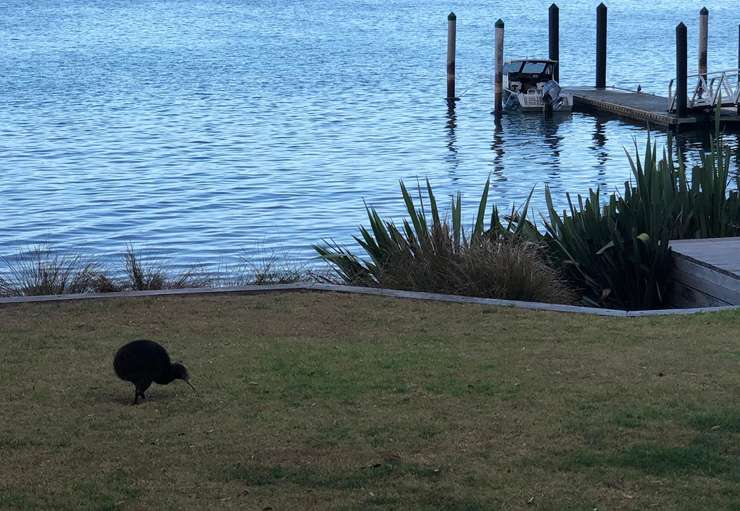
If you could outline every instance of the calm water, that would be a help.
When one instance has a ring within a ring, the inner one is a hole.
[[[491,119],[493,24],[499,16],[507,22],[507,57],[547,55],[547,1],[491,2],[464,0],[456,4],[436,0],[326,1],[183,0],[161,1],[5,0],[0,7],[0,256],[44,240],[61,250],[82,251],[115,260],[127,241],[178,264],[231,262],[238,254],[277,249],[298,258],[312,258],[310,244],[325,238],[348,242],[365,218],[363,199],[389,217],[402,215],[397,181],[428,177],[441,197],[460,190],[472,208],[489,173],[495,182],[493,195],[502,206],[521,201],[535,187],[536,205],[541,207],[543,186],[548,182],[557,197],[596,186],[619,187],[630,174],[622,148],[646,140],[644,127],[578,113],[555,120],[510,115],[497,133]],[[696,68],[697,2],[621,0],[610,5],[608,83],[664,94],[674,70],[674,27],[682,19],[689,27],[690,69]],[[561,7],[561,82],[572,85],[593,83],[596,1],[569,1]],[[710,2],[710,71],[736,67],[738,10],[736,1]],[[445,103],[446,16],[452,6],[458,16],[458,90],[464,95],[453,113]],[[702,142],[691,138],[680,141],[694,161]],[[728,144],[738,147],[738,135],[727,135]]]

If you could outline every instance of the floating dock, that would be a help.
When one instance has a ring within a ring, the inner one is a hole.
[[[612,114],[634,121],[681,131],[698,127],[713,122],[713,114],[695,113],[682,118],[668,111],[669,98],[663,96],[612,88],[598,89],[594,87],[569,87],[564,91],[573,95],[575,109],[597,112],[604,112]],[[740,128],[740,116],[734,108],[722,108],[720,120],[721,125],[730,128]]]
[[[671,241],[675,264],[674,275],[673,305],[683,307],[740,305],[740,237]]]

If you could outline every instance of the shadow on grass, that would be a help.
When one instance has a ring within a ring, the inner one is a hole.
[[[611,464],[627,468],[634,468],[644,473],[661,476],[670,475],[700,475],[720,478],[737,482],[740,481],[740,468],[737,457],[728,453],[726,443],[718,435],[700,434],[688,445],[680,446],[667,446],[654,443],[641,443],[629,447],[609,460]]]
[[[740,433],[740,410],[736,409],[724,409],[720,410],[707,411],[695,414],[689,420],[689,424],[694,428],[701,431],[716,430],[724,432]]]
[[[702,409],[694,404],[676,402],[674,406],[663,408],[653,405],[637,405],[613,408],[595,407],[579,407],[570,420],[565,422],[567,429],[579,436],[581,448],[565,452],[554,453],[562,470],[577,472],[604,472],[616,469],[623,474],[631,473],[630,478],[639,479],[645,475],[667,478],[682,477],[710,477],[732,482],[740,482],[740,451],[737,447],[740,430],[740,411],[730,408],[718,408]],[[625,442],[630,437],[635,440]]]
[[[134,397],[134,389],[133,385],[126,385],[122,384],[114,389],[107,389],[95,388],[87,389],[84,393],[84,398],[95,403],[104,403],[120,405],[132,405]],[[150,388],[146,393],[146,400],[139,399],[138,405],[145,406],[147,403],[168,402],[179,398],[181,393],[176,391],[181,389],[164,389]]]
[[[657,476],[700,476],[717,478],[734,482],[740,482],[740,466],[736,450],[734,437],[716,432],[697,434],[689,443],[682,445],[666,445],[667,441],[651,441],[632,444],[616,452],[593,449],[579,449],[561,458],[560,468],[569,471],[589,471],[600,468],[606,469],[610,468],[631,469],[638,471],[637,479],[646,474]]]

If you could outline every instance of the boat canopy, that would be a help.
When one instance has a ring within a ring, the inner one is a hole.
[[[539,81],[552,79],[557,61],[542,59],[522,59],[520,60],[513,60],[505,64],[503,71],[511,79],[516,80],[520,78],[511,75],[524,75],[530,80],[535,79]]]

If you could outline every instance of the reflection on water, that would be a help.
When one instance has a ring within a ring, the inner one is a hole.
[[[455,99],[447,99],[447,117],[446,124],[448,140],[447,143],[447,147],[449,151],[445,158],[449,165],[449,175],[453,183],[456,179],[456,171],[459,164],[457,157],[457,149],[456,144],[457,140],[455,131],[457,127],[457,122],[455,112]]]
[[[494,123],[494,128],[493,141],[491,147],[494,153],[493,164],[493,173],[495,181],[505,181],[506,179],[504,172],[504,159],[506,152],[504,148],[504,129],[501,122],[497,123]]]
[[[0,256],[44,239],[60,248],[96,254],[104,261],[117,259],[127,241],[178,264],[232,262],[239,254],[276,249],[303,260],[312,257],[311,244],[325,238],[350,243],[358,225],[366,222],[363,200],[394,220],[405,214],[397,182],[428,178],[440,198],[462,192],[466,218],[472,214],[486,178],[492,177],[492,198],[504,209],[523,202],[533,189],[533,210],[544,211],[543,186],[548,185],[559,208],[566,192],[584,193],[596,185],[612,191],[631,177],[624,149],[645,148],[646,128],[604,115],[505,115],[498,126],[494,121],[491,66],[493,23],[500,16],[508,23],[507,43],[521,55],[542,55],[548,8],[540,2],[491,3],[475,0],[459,5],[458,89],[466,91],[459,102],[443,103],[447,2],[426,0],[422,7],[395,0],[359,3],[348,0],[327,0],[320,11],[282,0],[203,0],[115,2],[99,0],[37,1],[7,0],[3,5],[0,62],[0,150],[3,166],[0,182]],[[610,39],[631,42],[628,53],[615,46],[610,58],[609,81],[627,87],[642,83],[647,92],[663,92],[674,71],[673,39],[660,30],[644,31],[646,11],[653,25],[671,29],[678,19],[696,20],[695,6],[625,0],[618,5],[620,23],[610,24]],[[594,33],[593,3],[577,0],[561,6],[561,76],[566,86],[592,82],[593,58],[583,58],[583,38],[572,34]],[[737,30],[736,8],[712,5],[711,63],[721,69],[735,66],[736,39],[722,37]],[[694,165],[708,140],[681,134],[673,142],[673,151]],[[737,152],[740,138],[729,133],[724,140]],[[667,142],[664,132],[653,133],[659,149]]]
[[[591,147],[596,156],[596,167],[599,176],[603,176],[605,173],[605,165],[609,158],[608,152],[604,149],[608,140],[606,134],[604,124],[601,117],[595,115],[594,119],[595,123],[592,138],[593,143]]]

